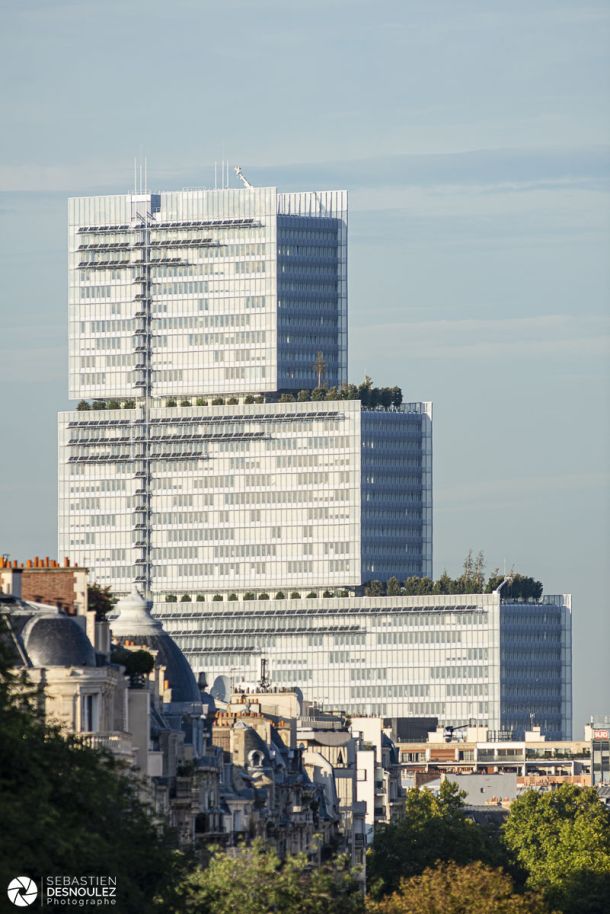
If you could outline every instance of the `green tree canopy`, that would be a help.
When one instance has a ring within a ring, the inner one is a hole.
[[[126,674],[130,677],[132,686],[140,686],[144,684],[149,674],[154,669],[155,663],[154,656],[144,649],[132,650],[119,645],[114,648],[111,655],[111,661],[125,667]]]
[[[358,387],[358,397],[361,401],[363,406],[367,407],[367,406],[371,405],[371,392],[373,385],[373,381],[367,374],[364,379]]]
[[[451,578],[445,570],[443,573],[434,584],[433,591],[436,594],[451,594],[459,592],[457,581]]]
[[[476,824],[465,815],[463,804],[463,793],[453,784],[446,781],[441,786],[438,797],[426,789],[410,789],[406,797],[404,814],[396,821],[376,829],[372,850],[369,854],[367,880],[372,895],[378,897],[397,889],[400,879],[417,875],[440,860],[465,864],[478,860],[495,865],[503,862],[497,836]]]
[[[403,589],[404,595],[418,595],[430,593],[439,594],[492,593],[508,576],[511,580],[502,587],[501,594],[503,599],[515,600],[530,599],[539,600],[543,592],[543,586],[541,582],[511,570],[506,576],[500,573],[499,569],[495,569],[486,582],[484,573],[485,567],[484,555],[480,551],[475,555],[471,548],[464,559],[462,575],[452,578],[445,570],[436,581],[426,578],[410,577],[404,581]]]
[[[522,575],[512,571],[506,575],[502,574],[496,569],[492,574],[488,580],[485,588],[486,592],[493,592],[502,582],[507,576],[511,580],[505,584],[501,591],[503,599],[531,599],[538,600],[542,596],[543,590],[543,584],[531,577]]]
[[[421,875],[402,880],[397,891],[378,902],[370,902],[366,910],[372,914],[548,914],[548,908],[540,896],[529,893],[521,895],[514,892],[511,878],[500,869],[494,869],[479,862],[461,866],[450,862],[437,864],[434,868],[426,868]]]
[[[483,591],[485,584],[484,572],[485,562],[482,550],[475,556],[472,549],[469,549],[463,565],[463,572],[458,581],[461,588],[461,592],[468,593],[479,593]]]
[[[117,602],[117,598],[114,596],[109,587],[102,587],[101,585],[93,583],[88,585],[88,611],[95,611],[97,621],[103,621]]]
[[[251,847],[242,849],[236,856],[230,856],[219,850],[214,853],[206,870],[198,869],[189,874],[182,885],[180,905],[177,909],[181,914],[360,914],[363,910],[363,900],[358,884],[345,859],[341,857],[319,867],[311,867],[306,855],[289,856],[283,863],[273,850],[266,849],[262,841],[255,841]]]
[[[389,409],[393,402],[394,396],[393,392],[393,388],[384,387],[379,390],[379,402],[385,409]]]
[[[597,793],[594,789],[565,784],[553,791],[542,794],[529,790],[513,802],[508,819],[503,828],[505,844],[528,873],[527,885],[533,889],[542,890],[550,902],[567,914],[597,914],[610,908],[610,811],[600,803]]]
[[[341,397],[345,399],[353,400],[358,399],[358,387],[353,384],[347,384],[342,386],[340,390]]]
[[[364,592],[366,596],[384,596],[386,593],[386,583],[378,580],[372,580],[367,582],[364,586]]]
[[[433,593],[434,587],[434,581],[428,577],[420,577],[412,576],[404,580],[403,587],[403,593],[406,595],[423,595]]]
[[[387,581],[387,596],[396,596],[401,594],[402,590],[399,580],[394,576]]]
[[[392,406],[397,409],[402,403],[403,397],[402,390],[399,386],[395,386],[391,388],[392,398]]]

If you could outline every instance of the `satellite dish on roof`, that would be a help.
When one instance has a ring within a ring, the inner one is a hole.
[[[302,690],[298,687],[294,687],[294,691],[297,697],[299,704],[299,710],[302,715],[303,709],[303,702],[304,698]]]
[[[217,698],[221,701],[226,702],[230,701],[232,689],[230,678],[225,675],[220,675],[215,678],[213,685],[210,690],[210,694],[215,698]]]

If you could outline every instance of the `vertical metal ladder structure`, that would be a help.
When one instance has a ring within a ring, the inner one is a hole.
[[[138,553],[135,561],[136,569],[134,584],[144,590],[145,600],[152,600],[151,519],[151,494],[152,488],[150,450],[150,417],[152,390],[152,326],[151,225],[154,217],[148,208],[145,213],[136,212],[132,221],[132,281],[135,293],[136,310],[134,314],[133,338],[135,361],[135,380],[134,385],[141,396],[136,399],[139,414],[132,440],[132,446],[136,483],[133,520],[133,541]]]

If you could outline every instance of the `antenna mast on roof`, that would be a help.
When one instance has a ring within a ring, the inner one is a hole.
[[[271,684],[271,681],[267,673],[268,667],[268,660],[265,658],[261,658],[261,676],[258,684],[261,690],[265,691],[268,690]]]

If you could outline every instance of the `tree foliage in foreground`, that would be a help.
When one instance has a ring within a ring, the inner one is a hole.
[[[363,907],[362,895],[353,872],[348,868],[346,859],[340,857],[328,864],[311,868],[305,854],[289,856],[283,863],[273,849],[269,849],[259,840],[250,847],[241,849],[235,856],[219,851],[213,855],[207,868],[192,871],[183,882],[180,903],[175,912],[182,914],[361,914]]]
[[[450,862],[437,864],[434,868],[428,868],[420,875],[401,881],[399,889],[381,901],[369,903],[367,907],[368,914],[467,914],[547,914],[549,910],[541,897],[532,893],[516,894],[510,877],[500,869],[493,869],[477,861],[462,867]]]
[[[173,886],[181,876],[181,856],[174,851],[169,837],[153,820],[140,800],[134,783],[111,756],[86,747],[74,736],[66,736],[39,718],[35,710],[35,695],[25,681],[11,673],[6,652],[0,655],[0,816],[3,852],[0,856],[0,886],[5,886],[17,874],[26,874],[38,880],[43,874],[80,875],[104,875],[117,877],[117,892],[121,914],[170,911],[169,903],[153,900],[162,896],[170,900]]]
[[[610,811],[600,802],[595,789],[566,784],[553,791],[541,794],[529,790],[513,802],[508,819],[503,830],[505,843],[528,874],[527,886],[544,892],[550,902],[567,914],[599,914],[610,909]]]
[[[466,816],[463,806],[463,794],[455,784],[444,781],[437,797],[428,790],[415,788],[407,792],[404,815],[396,821],[376,829],[373,847],[368,859],[367,880],[371,894],[376,897],[392,892],[397,888],[400,880],[420,874],[438,861],[451,861],[464,865],[478,860],[495,866],[504,862],[497,832],[493,832],[478,825]]]

